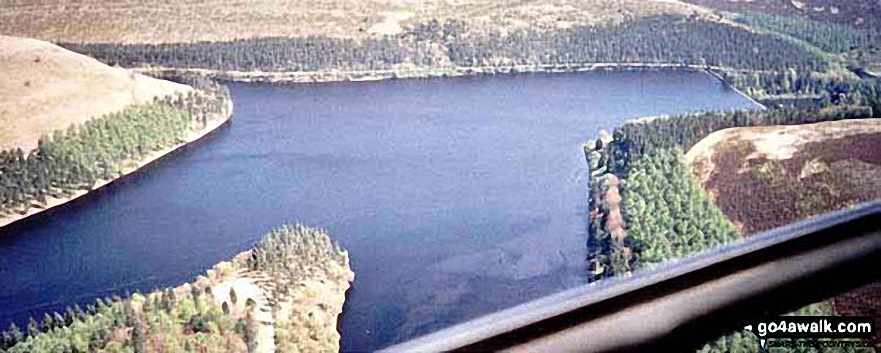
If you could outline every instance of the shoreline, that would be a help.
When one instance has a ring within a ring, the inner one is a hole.
[[[756,70],[737,69],[717,66],[671,63],[591,63],[589,64],[542,65],[480,66],[476,67],[464,66],[456,66],[433,68],[408,68],[377,70],[339,71],[334,70],[309,72],[283,71],[278,72],[221,70],[190,68],[152,67],[132,68],[134,72],[158,77],[181,76],[196,74],[227,82],[287,84],[345,82],[363,82],[399,79],[438,78],[447,77],[465,77],[487,75],[509,74],[594,72],[603,71],[643,71],[682,70],[688,72],[703,72],[716,79],[762,110],[768,110],[766,106],[725,81],[719,72],[761,72]]]
[[[92,188],[91,190],[80,190],[75,192],[72,196],[65,198],[57,198],[47,197],[47,203],[38,207],[31,207],[27,213],[23,214],[15,213],[0,217],[0,231],[5,228],[18,222],[78,199],[82,197],[98,190],[138,171],[165,156],[183,147],[200,140],[209,135],[220,127],[228,123],[232,119],[233,104],[231,99],[228,104],[229,113],[226,117],[214,115],[213,119],[209,118],[206,126],[198,130],[188,132],[184,137],[184,142],[179,143],[158,151],[155,151],[146,157],[136,162],[134,166],[123,168],[121,174],[113,179],[105,180],[99,179]]]
[[[225,81],[251,83],[272,83],[285,84],[377,81],[381,80],[472,76],[504,74],[592,72],[596,71],[683,70],[691,72],[703,72],[717,79],[743,97],[764,110],[765,106],[736,88],[727,84],[717,71],[750,71],[705,65],[658,63],[593,63],[570,65],[527,65],[464,67],[457,66],[427,69],[403,69],[348,71],[282,72],[246,71],[228,71],[204,69],[186,69],[161,67],[131,68],[133,72],[161,77],[197,74]],[[108,180],[98,180],[91,190],[81,190],[66,198],[50,198],[44,207],[33,207],[25,214],[13,214],[0,217],[0,229],[32,216],[68,203],[99,189],[135,172],[168,154],[193,142],[198,141],[229,121],[232,117],[233,103],[229,101],[229,116],[209,120],[208,125],[200,130],[188,132],[183,142],[155,152],[136,163],[134,167],[125,168],[118,177]]]
[[[136,67],[130,69],[136,73],[160,76],[179,76],[193,74],[207,76],[221,81],[253,83],[310,83],[375,81],[395,79],[454,77],[522,73],[561,73],[603,71],[654,70],[678,70],[711,72],[713,76],[724,81],[715,71],[740,72],[755,72],[751,70],[743,70],[716,66],[672,63],[591,63],[587,64],[547,65],[542,64],[498,66],[453,66],[433,68],[399,68],[393,69],[341,71],[336,70],[320,71],[245,71],[163,67]]]

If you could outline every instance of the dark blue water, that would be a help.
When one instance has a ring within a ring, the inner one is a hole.
[[[76,303],[91,303],[94,297],[179,284],[193,279],[216,263],[246,249],[263,234],[286,221],[326,228],[350,253],[356,279],[345,306],[342,321],[344,350],[372,350],[584,282],[586,170],[581,146],[584,140],[631,117],[750,106],[748,101],[705,74],[628,72],[509,76],[281,86],[236,84],[230,87],[236,107],[233,124],[209,138],[96,195],[10,230],[0,238],[0,326]]]

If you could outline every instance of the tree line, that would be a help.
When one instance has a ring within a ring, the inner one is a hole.
[[[108,180],[120,175],[123,169],[154,152],[182,142],[187,132],[203,127],[212,114],[227,114],[229,94],[225,87],[216,86],[209,90],[200,90],[156,99],[151,103],[130,108],[90,120],[79,126],[72,126],[65,131],[58,130],[41,138],[36,149],[26,153],[19,148],[0,151],[0,215],[16,213],[25,214],[33,207],[45,207],[49,197],[58,198],[68,197],[79,190],[89,190],[100,180]]]
[[[687,150],[713,132],[728,128],[740,127],[807,124],[828,121],[873,118],[873,108],[862,106],[843,105],[832,108],[820,109],[816,108],[806,109],[785,108],[762,110],[743,110],[699,113],[656,118],[649,121],[630,121],[615,129],[629,140],[632,154],[636,159],[660,149],[678,148]]]
[[[659,15],[650,17],[627,20],[621,24],[609,25],[579,26],[564,30],[537,28],[524,29],[505,34],[495,32],[482,39],[458,38],[449,45],[449,55],[452,61],[464,66],[491,65],[499,61],[512,61],[517,64],[572,64],[595,63],[663,63],[697,65],[706,65],[755,70],[781,70],[792,68],[820,71],[828,67],[825,59],[785,40],[776,37],[755,33],[749,30],[705,19],[675,15]]]
[[[751,27],[764,29],[783,34],[806,42],[821,49],[826,52],[835,53],[841,53],[862,48],[881,48],[881,32],[874,29],[858,29],[845,24],[825,21],[815,21],[804,18],[768,13],[760,13],[750,12],[736,15],[735,20]]]
[[[802,70],[786,70],[781,72],[754,72],[750,73],[734,72],[724,72],[720,73],[725,82],[756,99],[765,101],[772,105],[777,105],[779,97],[791,96],[794,98],[809,99],[808,106],[821,107],[844,104],[868,106],[873,108],[876,117],[881,117],[881,79],[852,79]]]
[[[311,36],[303,38],[257,38],[220,42],[171,43],[157,44],[85,44],[65,43],[59,44],[70,50],[88,55],[108,64],[129,67],[152,65],[174,68],[192,68],[237,71],[281,71],[306,72],[326,70],[376,70],[387,69],[405,61],[405,49],[400,40],[396,38],[371,38],[360,40]]]
[[[782,70],[792,68],[820,72],[828,66],[825,58],[787,40],[719,22],[693,16],[657,15],[612,24],[576,26],[568,29],[538,28],[519,29],[509,33],[472,29],[465,22],[453,19],[440,22],[435,20],[416,25],[399,35],[374,38],[344,39],[314,36],[302,38],[258,38],[219,42],[152,44],[112,44],[60,43],[65,48],[94,57],[111,65],[133,66],[152,65],[175,68],[196,68],[218,70],[263,71],[376,70],[393,68],[400,64],[411,64],[420,67],[431,67],[451,62],[459,66],[559,65],[601,63],[651,63],[709,65],[755,70]]]
[[[191,292],[181,293],[170,289],[158,290],[147,295],[136,293],[127,299],[118,297],[97,299],[83,309],[76,305],[70,307],[63,313],[46,313],[40,322],[31,318],[24,330],[13,324],[0,334],[0,352],[15,353],[40,352],[133,352],[137,353],[167,351],[194,352],[239,352],[247,350],[248,342],[253,336],[255,323],[245,319],[236,319],[222,311],[211,295],[193,286]]]
[[[609,142],[598,140],[586,144],[584,150],[591,177],[589,188],[588,254],[587,258],[591,281],[623,274],[643,266],[713,247],[736,238],[737,233],[718,208],[709,199],[682,160],[682,153],[713,132],[727,128],[737,127],[804,124],[845,119],[872,118],[872,108],[855,106],[841,106],[834,109],[798,109],[744,110],[681,115],[628,122],[615,129]]]

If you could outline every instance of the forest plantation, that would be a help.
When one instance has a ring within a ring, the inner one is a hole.
[[[881,118],[881,80],[860,73],[864,58],[881,49],[881,31],[781,15],[749,13],[723,14],[714,17],[663,14],[610,23],[559,28],[530,27],[505,33],[479,29],[457,19],[434,20],[408,28],[402,34],[362,38],[300,37],[253,38],[219,42],[150,44],[58,43],[64,47],[107,63],[161,74],[166,69],[179,76],[198,71],[219,79],[227,72],[298,73],[328,73],[344,77],[347,72],[435,70],[449,74],[473,68],[495,73],[521,66],[531,71],[572,71],[608,63],[612,69],[679,69],[707,71],[761,104],[767,109],[702,113],[635,120],[615,128],[609,139],[589,140],[583,147],[590,176],[587,270],[591,281],[620,276],[677,258],[709,250],[744,237],[717,207],[684,161],[684,153],[711,133],[731,127],[793,125],[852,119]],[[45,203],[45,199],[91,188],[98,180],[112,178],[127,162],[180,142],[183,133],[203,122],[206,115],[221,111],[230,97],[224,86],[204,82],[201,93],[168,98],[111,115],[44,137],[35,151],[8,150],[0,152],[0,214],[21,213]],[[149,345],[163,351],[238,351],[258,343],[259,321],[221,309],[205,289],[224,277],[220,275],[197,282],[189,290],[169,289],[123,298],[100,299],[83,309],[75,306],[62,313],[46,314],[41,321],[33,320],[24,329],[13,326],[0,335],[0,352],[60,351],[73,352],[92,350],[144,352]],[[335,276],[324,273],[327,262],[348,268],[348,255],[331,242],[325,233],[301,226],[285,226],[267,234],[243,259],[234,260],[227,273],[260,273],[271,304],[291,298],[290,285],[312,277]],[[706,345],[701,352],[754,351],[759,347],[754,337],[738,332]],[[275,347],[283,351],[300,351],[295,338],[284,333],[293,327],[277,324]],[[828,302],[803,308],[798,314],[831,314]]]

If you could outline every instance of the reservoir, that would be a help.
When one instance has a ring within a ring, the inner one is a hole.
[[[91,303],[97,297],[186,283],[215,264],[245,250],[272,228],[291,221],[326,229],[348,251],[356,278],[341,316],[342,348],[346,351],[373,350],[585,282],[587,170],[582,149],[582,142],[633,117],[698,111],[755,107],[751,102],[707,74],[678,72],[590,72],[286,85],[230,84],[235,110],[232,123],[211,136],[94,195],[0,232],[0,327],[79,303]]]

